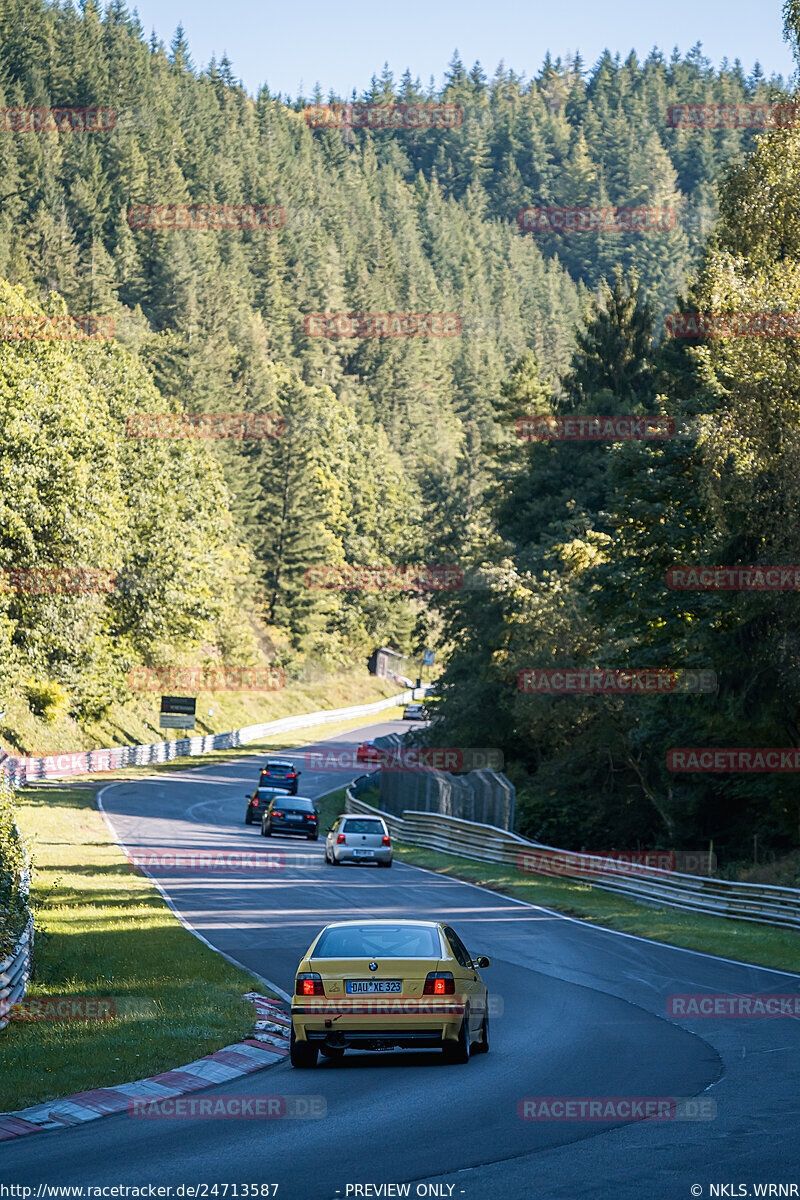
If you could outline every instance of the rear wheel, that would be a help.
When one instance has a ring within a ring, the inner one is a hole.
[[[318,840],[318,834],[311,834],[307,835],[307,840],[316,841]]]
[[[266,824],[262,824],[262,836],[267,837],[271,837],[271,828],[268,828]]]
[[[391,860],[387,861],[381,861],[378,863],[379,867],[386,868],[390,868],[392,865],[392,861]]]
[[[316,1066],[317,1062],[318,1050],[316,1045],[306,1042],[300,1042],[296,1040],[294,1028],[292,1025],[290,1041],[290,1060],[293,1067],[302,1068],[312,1068]]]
[[[468,1027],[468,1013],[466,1013],[460,1027],[458,1038],[455,1042],[445,1042],[442,1047],[443,1057],[446,1063],[461,1064],[468,1062],[470,1052],[470,1045]]]
[[[341,865],[339,861],[336,856],[335,851],[331,851],[331,857],[330,861],[332,866],[337,866]]]
[[[489,1048],[489,1023],[488,1012],[486,1012],[483,1019],[478,1042],[473,1043],[472,1054],[484,1054],[488,1052]]]
[[[250,825],[253,823],[252,813],[249,807],[245,819],[245,824]]]

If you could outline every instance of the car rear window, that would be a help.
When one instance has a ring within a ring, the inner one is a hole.
[[[264,769],[266,773],[274,775],[282,775],[284,776],[293,772],[293,767],[285,765],[277,765],[271,764]]]
[[[346,833],[373,834],[384,834],[384,828],[380,820],[370,819],[348,819],[344,824],[342,831]]]
[[[281,797],[276,797],[276,803],[279,803],[281,808],[286,811],[292,811],[313,812],[315,809],[313,801],[292,797],[285,800]]]
[[[313,954],[313,958],[336,958],[369,957],[378,959],[393,958],[440,958],[441,947],[437,928],[423,926],[358,925],[331,927],[323,932]]]

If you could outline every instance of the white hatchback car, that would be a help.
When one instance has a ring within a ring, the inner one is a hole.
[[[340,815],[327,833],[325,847],[325,861],[335,866],[345,863],[375,862],[381,867],[389,868],[392,864],[392,850],[391,841],[387,827],[381,818],[371,816],[349,815]]]

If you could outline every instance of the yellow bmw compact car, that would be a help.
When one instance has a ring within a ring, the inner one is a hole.
[[[487,956],[472,957],[451,926],[437,922],[406,920],[361,920],[329,924],[318,934],[298,967],[291,1013],[291,1064],[296,1067],[315,1067],[319,1052],[331,1059],[340,1058],[347,1049],[376,1051],[400,1048],[439,1048],[447,1062],[465,1063],[472,1053],[486,1053],[489,1047],[488,996],[477,969],[490,966]]]

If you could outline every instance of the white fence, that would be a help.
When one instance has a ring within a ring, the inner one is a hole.
[[[125,767],[163,763],[181,757],[194,757],[218,750],[229,750],[273,735],[327,723],[372,715],[388,708],[408,703],[423,692],[412,689],[380,701],[346,708],[291,716],[269,722],[251,725],[225,733],[197,736],[145,745],[123,746],[35,758],[6,759],[0,763],[0,771],[4,772],[16,788],[42,780],[110,771]]]
[[[640,903],[800,929],[800,889],[767,885],[746,884],[680,873],[633,863],[619,862],[542,845],[492,826],[426,812],[404,811],[401,817],[376,809],[358,798],[348,788],[346,811],[379,815],[385,820],[393,838],[409,844],[482,861],[514,866],[523,874],[535,874],[568,879],[624,895]]]

